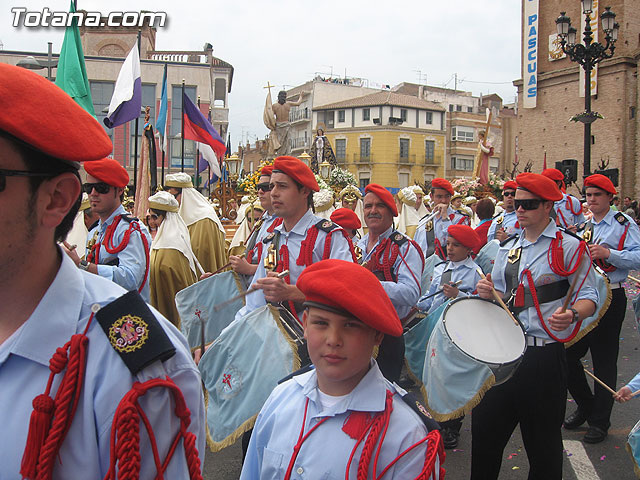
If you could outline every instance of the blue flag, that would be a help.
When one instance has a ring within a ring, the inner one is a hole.
[[[165,147],[166,143],[166,136],[167,114],[168,104],[167,69],[167,65],[165,62],[162,84],[162,89],[160,105],[157,118],[156,127],[157,130],[163,138],[163,151],[167,152]]]

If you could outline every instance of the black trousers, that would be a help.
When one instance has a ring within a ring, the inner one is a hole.
[[[617,365],[619,349],[619,339],[622,325],[626,311],[627,299],[624,288],[617,288],[612,291],[612,298],[610,306],[596,327],[578,342],[567,349],[568,375],[568,388],[579,409],[587,418],[589,424],[601,428],[606,431],[610,426],[610,418],[614,400],[610,392],[604,389],[600,384],[596,383],[593,393],[590,387],[583,369],[581,360],[590,348],[593,364],[594,375],[615,390],[617,381]]]
[[[530,466],[528,479],[554,480],[562,478],[563,449],[561,428],[564,418],[567,393],[566,379],[567,375],[565,348],[560,342],[544,346],[527,348],[523,360],[513,376],[506,382],[490,389],[472,413],[472,459],[471,480],[482,480],[498,479],[504,450],[515,428],[519,423]]]
[[[399,380],[404,362],[405,345],[403,336],[395,337],[388,335],[384,335],[376,360],[381,371],[385,378],[392,382],[396,382]]]

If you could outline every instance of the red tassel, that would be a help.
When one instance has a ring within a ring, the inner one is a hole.
[[[522,283],[520,283],[517,288],[514,302],[514,306],[517,307],[523,307],[524,305],[524,287]]]
[[[52,416],[54,408],[54,402],[52,398],[45,394],[40,394],[33,399],[33,409],[30,419],[27,441],[22,460],[20,473],[23,478],[30,479],[35,478],[37,464],[41,449],[44,443],[51,425]]]
[[[349,414],[343,425],[342,430],[353,439],[359,439],[362,435],[367,429],[369,425],[371,417],[369,413],[365,412],[358,411],[354,411]]]

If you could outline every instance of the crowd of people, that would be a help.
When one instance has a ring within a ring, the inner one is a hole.
[[[627,300],[622,284],[630,269],[640,268],[640,230],[631,215],[613,208],[617,190],[609,178],[596,174],[585,178],[586,212],[579,200],[567,194],[561,172],[523,173],[504,184],[500,206],[488,198],[460,197],[446,178],[433,178],[427,192],[420,186],[408,187],[395,196],[379,184],[344,188],[326,217],[314,214],[314,194],[321,190],[311,169],[296,157],[280,156],[260,171],[256,202],[245,208],[237,237],[227,247],[225,231],[213,205],[193,187],[189,174],[168,174],[163,189],[149,197],[145,221],[132,217],[122,203],[130,175],[110,156],[112,145],[103,128],[61,90],[35,73],[0,64],[0,93],[6,104],[0,115],[0,224],[4,231],[0,244],[0,412],[10,444],[0,451],[0,476],[10,478],[202,478],[207,418],[216,413],[205,408],[201,371],[216,348],[189,345],[183,334],[175,294],[201,281],[232,269],[243,287],[245,303],[227,328],[234,329],[261,308],[285,309],[302,334],[292,346],[302,368],[277,383],[262,385],[267,397],[254,420],[242,422],[244,459],[241,478],[444,478],[446,449],[457,446],[464,410],[437,423],[429,411],[430,401],[406,390],[405,335],[408,327],[446,306],[476,298],[501,303],[517,325],[526,347],[515,370],[476,395],[472,418],[471,479],[498,479],[505,446],[519,424],[533,478],[562,478],[562,430],[589,424],[583,441],[594,444],[606,440],[614,400],[627,401],[640,387],[637,379],[617,389],[618,340]],[[580,361],[590,350],[595,375],[618,393],[614,396],[598,384],[591,390]],[[479,253],[492,247],[491,268],[482,272]],[[577,409],[566,416],[567,391],[574,397]],[[601,283],[612,296],[605,312]],[[426,357],[447,357],[447,351],[434,349]],[[219,381],[233,390],[230,374]],[[622,205],[634,210],[628,196]]]

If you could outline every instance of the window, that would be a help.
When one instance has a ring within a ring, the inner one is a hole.
[[[398,174],[399,184],[399,188],[403,188],[408,187],[409,183],[409,173],[400,173]]]
[[[361,173],[359,179],[359,185],[361,189],[363,189],[369,184],[370,180],[370,173]]]
[[[367,161],[370,157],[370,151],[371,139],[369,138],[361,138],[360,141],[360,155],[361,159],[366,159]]]
[[[458,127],[452,127],[452,136],[451,140],[453,141],[474,142],[474,127],[456,126]]]
[[[426,140],[425,143],[425,163],[429,164],[433,164],[435,159],[435,141],[433,140]]]
[[[156,117],[156,84],[142,84],[142,109],[144,110],[146,106],[150,106],[150,121],[154,124]],[[130,161],[129,165],[134,165],[135,151],[135,122],[131,122],[130,125]],[[144,112],[140,116],[138,124],[138,159],[140,158],[142,142],[142,138],[144,130]]]
[[[469,113],[473,113],[473,107],[467,107],[467,112]]]
[[[344,123],[345,121],[345,110],[338,110],[338,123]]]
[[[334,127],[334,111],[327,111],[323,112],[318,112],[318,123],[324,123],[327,129],[335,128]]]
[[[451,168],[454,170],[460,170],[473,171],[474,161],[472,157],[468,157],[458,156],[457,157],[453,156],[451,159]]]
[[[114,89],[114,82],[97,82],[91,81],[90,84],[91,95],[93,102],[94,110],[98,121],[103,127],[113,142],[113,130],[106,127],[103,120],[107,117],[107,112],[102,112],[106,108],[108,109]]]
[[[426,123],[430,125],[433,124],[433,112],[426,111]]]
[[[346,155],[346,139],[336,139],[335,142],[335,149],[336,159],[345,161]]]
[[[410,141],[411,140],[402,138],[399,141],[399,148],[400,146],[399,154],[400,158],[404,159],[408,159],[409,155],[409,151]]]
[[[226,80],[223,78],[216,78],[214,84],[214,106],[219,107],[224,107],[226,98]]]
[[[406,122],[407,120],[407,109],[401,109],[400,112],[400,117],[403,122]]]
[[[368,108],[364,108],[362,111],[362,120],[365,121],[369,121],[370,119],[370,109]]]
[[[172,86],[171,117],[170,134],[172,138],[170,142],[171,167],[176,168],[181,168],[182,161],[181,140],[177,135],[181,133],[182,123],[182,86]],[[185,149],[185,153],[184,157],[185,167],[193,168],[195,156],[195,141],[185,139],[184,143]],[[185,92],[189,99],[197,105],[196,86],[185,86]]]
[[[450,104],[449,107],[449,111],[452,112],[454,111],[454,105]]]
[[[461,112],[462,110],[462,106],[460,105],[456,105],[456,110],[457,112]]]

